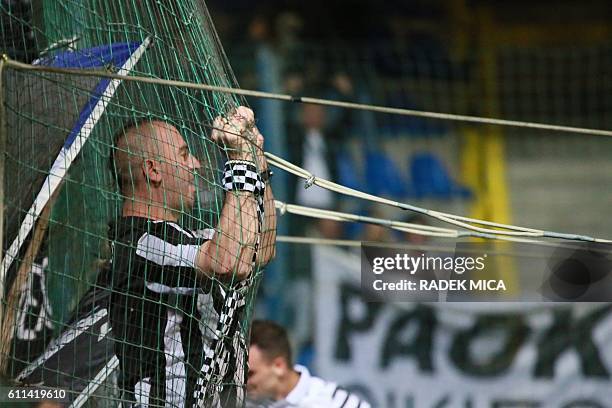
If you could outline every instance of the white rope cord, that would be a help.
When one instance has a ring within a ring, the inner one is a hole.
[[[359,222],[383,226],[399,231],[412,233],[418,235],[443,238],[480,238],[513,242],[533,244],[541,246],[553,246],[557,247],[560,245],[555,243],[524,238],[494,235],[468,231],[461,231],[418,224],[414,224],[386,219],[370,217],[353,214],[315,208],[285,203],[275,199],[275,207],[280,210],[282,216],[287,213],[314,218],[332,220],[342,222]]]
[[[281,235],[277,235],[276,240],[278,242],[298,244],[321,245],[338,246],[355,247],[359,247],[362,245],[362,241],[352,240],[343,240],[308,237],[286,236]]]
[[[352,189],[315,176],[306,170],[296,165],[270,153],[265,152],[269,162],[271,164],[306,180],[305,189],[314,184],[341,194],[347,195],[416,212],[436,218],[449,223],[479,232],[488,233],[492,232],[498,234],[526,236],[525,233],[531,234],[528,236],[538,237],[543,232],[538,230],[510,225],[481,220],[472,219],[439,212],[387,199]],[[482,229],[459,221],[467,221],[479,224],[492,226],[506,229],[511,231],[501,231],[486,229]]]
[[[456,235],[446,237],[473,237],[545,245],[550,245],[546,242],[529,239],[522,239],[517,237],[539,238],[543,237],[592,242],[611,243],[612,241],[604,239],[599,239],[587,236],[546,231],[466,217],[423,208],[387,199],[349,188],[322,178],[318,178],[313,174],[302,168],[269,152],[264,152],[270,164],[293,174],[306,180],[305,188],[316,185],[338,193],[366,200],[380,203],[423,214],[447,223],[472,231],[470,232],[452,230]],[[280,202],[280,211],[287,211],[287,205],[293,206],[293,211],[301,211],[295,214],[321,218],[333,219],[339,221],[347,220],[338,218],[340,213],[336,213],[332,216],[328,210],[323,210],[307,207],[297,206]],[[356,221],[367,222],[366,217],[343,213],[342,217],[350,216],[359,218],[351,218],[350,221]],[[389,226],[389,223],[395,221],[378,219],[375,223],[381,225]],[[472,224],[492,226],[503,230],[478,227]],[[214,126],[203,125],[214,130]],[[254,148],[259,148],[249,140]],[[409,232],[420,233],[417,231],[411,230]],[[321,216],[327,211],[327,216]],[[244,137],[244,135],[236,134],[237,136]],[[401,227],[396,228],[401,231]]]
[[[395,249],[401,248],[426,251],[439,252],[453,252],[457,249],[455,245],[447,246],[442,245],[412,244],[403,241],[395,242],[369,241],[334,239],[300,236],[292,236],[278,235],[277,242],[296,244],[355,247],[360,247],[365,244],[372,247],[390,248]],[[513,256],[525,258],[546,259],[550,259],[550,255],[537,252],[533,253],[503,249],[487,248],[487,254],[506,256]],[[475,253],[479,254],[483,251],[477,248],[471,248],[467,247],[461,249],[461,253]],[[556,248],[559,246],[545,242],[539,242],[539,243]]]
[[[525,128],[602,136],[612,136],[612,131],[600,129],[585,128],[524,121],[507,120],[467,115],[463,115],[426,111],[338,101],[325,99],[295,96],[287,94],[274,93],[217,86],[181,81],[156,78],[133,75],[129,77],[111,72],[99,70],[88,70],[70,69],[41,66],[34,66],[18,62],[3,56],[7,66],[21,70],[39,71],[65,74],[69,75],[92,76],[103,77],[145,83],[224,93],[291,102],[314,104],[326,106],[406,116],[410,116],[452,121]]]
[[[313,218],[327,219],[342,222],[360,222],[383,226],[399,231],[434,237],[439,237],[458,238],[464,236],[461,232],[455,230],[423,225],[365,216],[315,208],[285,203],[276,199],[275,207],[281,211],[281,214],[288,213],[305,216]]]
[[[295,102],[308,103],[406,116],[415,116],[446,120],[528,128],[604,136],[612,136],[612,131],[545,124],[532,122],[505,120],[471,116],[440,113],[353,103],[314,98],[310,98],[248,90],[148,77],[123,75],[106,71],[57,68],[44,66],[35,66],[14,61],[3,55],[2,57],[6,66],[21,70],[61,73],[71,75],[104,77],[146,83],[257,97]],[[307,180],[307,187],[313,184],[339,193],[420,213],[466,229],[485,234],[490,234],[497,237],[502,236],[542,237],[605,243],[612,243],[612,241],[583,235],[561,233],[528,228],[482,220],[440,212],[382,198],[342,186],[324,179],[318,179],[312,174],[278,157],[266,152],[267,156],[272,164]],[[472,224],[491,226],[500,229],[481,228]]]
[[[292,163],[270,153],[264,152],[271,164],[300,177],[306,179],[305,189],[315,184],[338,193],[385,204],[421,213],[451,224],[473,231],[469,232],[452,230],[455,235],[437,235],[449,237],[471,237],[528,243],[542,244],[544,242],[511,237],[543,237],[546,232],[534,229],[499,223],[439,212],[387,199],[352,189],[324,179],[319,179],[304,169]],[[280,211],[287,211],[287,205],[293,206],[293,210],[296,214],[319,218],[325,218],[340,221],[346,220],[338,218],[338,212],[332,217],[329,211],[307,207],[297,206],[280,202]],[[506,229],[511,231],[504,231],[481,228],[462,222],[464,219],[474,224],[487,225]],[[359,217],[350,219],[352,221],[370,222],[366,217],[350,214],[342,214],[344,216]],[[391,220],[379,220],[373,223],[388,226]],[[564,238],[570,234],[549,233],[556,234],[565,239],[582,240],[579,238]],[[604,242],[612,242],[588,237],[587,241]],[[208,128],[217,129],[212,125],[203,125]],[[255,149],[260,148],[247,139]],[[403,227],[398,227],[397,230],[404,231]],[[244,135],[235,133],[236,136],[244,137]],[[409,232],[419,233],[418,231],[410,230]],[[327,211],[327,216],[320,215]],[[443,231],[446,229],[438,229]]]
[[[349,188],[315,176],[302,168],[268,152],[264,152],[269,163],[306,180],[305,188],[315,185],[338,193],[411,211],[423,214],[447,223],[486,235],[482,238],[490,238],[489,234],[498,238],[502,236],[529,237],[541,237],[607,243],[611,243],[612,241],[583,235],[569,234],[546,231],[523,227],[470,218],[427,209],[387,199]],[[471,224],[477,224],[495,227],[504,230],[478,227]]]
[[[417,235],[447,238],[462,238],[466,237],[485,238],[504,241],[556,248],[575,249],[580,248],[571,243],[567,243],[500,236],[494,236],[466,231],[461,231],[418,224],[414,224],[391,220],[362,216],[355,214],[319,209],[311,207],[289,204],[275,199],[275,207],[280,210],[281,214],[289,213],[313,218],[326,219],[342,222],[360,222],[384,226],[399,231],[412,233]],[[315,245],[320,243],[326,245],[351,246],[359,246],[362,241],[344,240],[304,237],[290,237],[285,236],[277,241],[281,242],[311,244]],[[412,247],[402,242],[389,243],[385,242],[368,242],[372,245],[393,247],[402,246]],[[525,250],[520,250],[520,256],[542,258],[542,254],[532,255],[526,254]],[[439,246],[420,245],[415,249],[439,249]],[[589,250],[600,252],[607,255],[611,252],[604,248],[597,249],[594,247]],[[490,253],[507,254],[513,254],[513,252],[489,250]],[[437,231],[442,233],[436,234],[429,231]]]

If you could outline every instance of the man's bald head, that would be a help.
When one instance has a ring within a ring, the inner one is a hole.
[[[121,192],[126,199],[132,201],[128,205],[130,211],[151,216],[149,208],[154,207],[163,209],[163,214],[159,215],[167,218],[167,212],[174,214],[190,210],[194,204],[195,190],[195,174],[200,167],[199,161],[191,154],[183,137],[175,127],[162,121],[143,121],[126,127],[117,135],[114,162],[121,185]]]

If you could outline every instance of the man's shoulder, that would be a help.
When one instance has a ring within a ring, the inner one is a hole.
[[[174,245],[197,245],[207,238],[202,235],[184,228],[174,222],[162,220],[156,220],[139,217],[121,217],[117,222],[115,228],[115,236],[110,238],[120,241],[135,243],[142,239],[143,235],[152,236],[164,241],[169,244]]]
[[[335,382],[326,380],[322,378],[310,375],[308,379],[308,390],[302,402],[308,406],[324,406],[332,408],[370,408],[370,404],[363,400],[355,394],[339,385]]]
[[[147,231],[147,226],[149,221],[147,218],[130,216],[128,217],[118,217],[111,225],[109,237],[111,240],[121,242],[129,242],[135,239],[137,240],[140,235]]]

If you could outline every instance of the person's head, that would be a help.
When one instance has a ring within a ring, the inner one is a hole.
[[[363,234],[362,241],[377,242],[386,242],[390,241],[390,236],[388,228],[380,225],[372,224],[366,224],[364,228]]]
[[[334,220],[323,219],[319,219],[316,223],[316,227],[322,238],[329,239],[341,239],[343,232],[343,226],[341,222]]]
[[[392,241],[392,235],[388,227],[376,224],[365,224],[364,227],[361,240],[363,241],[378,242],[387,242]],[[378,206],[371,206],[367,211],[366,215],[370,217],[383,219],[386,218],[391,218],[389,214],[385,212]]]
[[[323,106],[314,104],[304,104],[302,108],[302,117],[301,117],[304,128],[309,129],[314,129],[321,130],[325,125],[325,109]]]
[[[409,232],[404,232],[402,235],[402,239],[406,242],[413,245],[421,245],[426,244],[428,240],[428,236],[413,233]],[[429,225],[428,221],[423,215],[419,214],[410,214],[405,217],[403,221],[408,223],[422,225]]]
[[[187,144],[177,129],[166,122],[145,120],[125,127],[117,134],[115,141],[114,164],[120,184],[122,194],[126,199],[131,201],[131,206],[158,207],[176,213],[182,210],[189,210],[193,206],[195,194],[194,172],[200,168],[200,163],[189,151]]]
[[[270,40],[272,35],[272,28],[269,22],[269,17],[260,14],[253,17],[248,26],[247,32],[249,36],[253,41],[264,42]]]
[[[264,399],[269,398],[276,400],[284,398],[287,392],[287,383],[293,370],[291,350],[287,333],[283,327],[270,321],[255,320],[252,325],[249,353],[247,390],[251,397]]]

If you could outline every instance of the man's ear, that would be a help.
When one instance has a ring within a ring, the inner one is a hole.
[[[152,159],[144,159],[143,161],[142,168],[145,179],[154,184],[159,184],[161,181],[161,174],[158,163]]]
[[[285,374],[292,368],[288,367],[287,363],[283,357],[279,356],[273,359],[272,364],[272,368],[273,372],[277,377],[281,377],[285,375]]]

